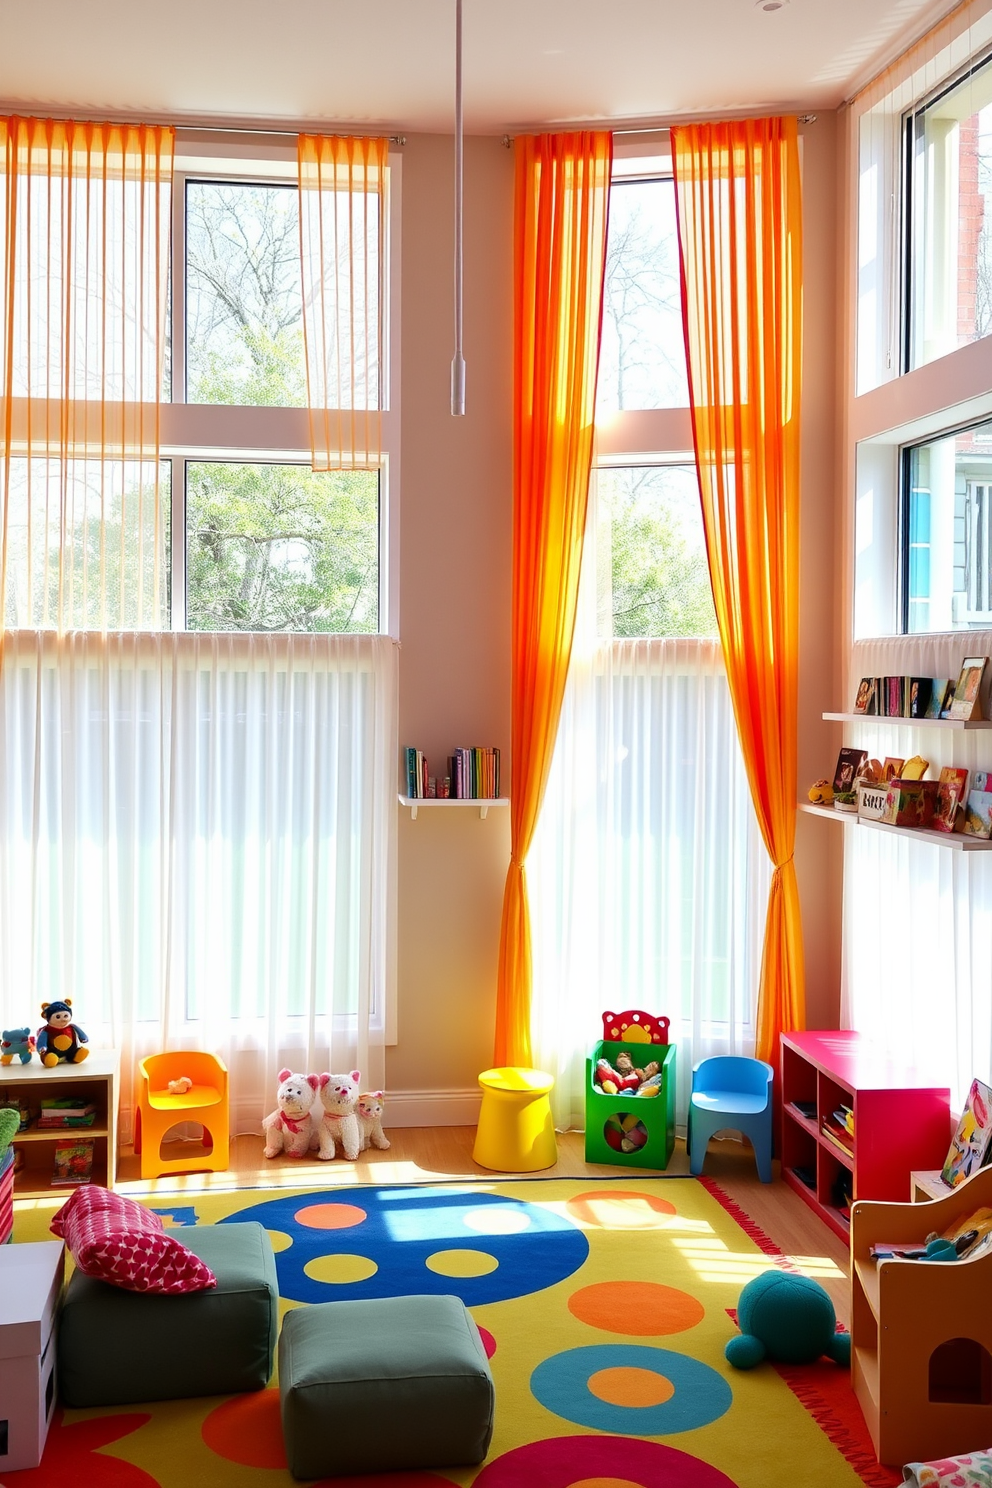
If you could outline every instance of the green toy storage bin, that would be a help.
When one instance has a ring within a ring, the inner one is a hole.
[[[630,1167],[666,1169],[674,1147],[675,1069],[676,1045],[670,1045],[601,1041],[586,1062],[586,1108],[585,1161]],[[658,1096],[643,1096],[621,1091],[614,1094],[599,1093],[594,1087],[593,1078],[598,1059],[605,1058],[613,1066],[620,1052],[627,1052],[639,1068],[651,1060],[657,1061],[663,1079]],[[644,1144],[628,1152],[610,1145],[606,1130],[619,1131],[617,1123],[634,1116],[647,1133]]]

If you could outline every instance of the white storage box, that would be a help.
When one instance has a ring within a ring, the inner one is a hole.
[[[0,1473],[39,1466],[55,1404],[55,1325],[64,1276],[64,1248],[61,1241],[0,1245]]]
[[[859,817],[870,820],[880,820],[883,816],[885,811],[888,789],[888,784],[858,783],[858,802],[857,809]]]

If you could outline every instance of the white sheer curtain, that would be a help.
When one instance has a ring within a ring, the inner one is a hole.
[[[896,1063],[914,1066],[936,1084],[950,1085],[952,1104],[959,1110],[972,1078],[992,1079],[992,1001],[990,985],[992,934],[992,853],[967,853],[902,836],[850,827],[845,832],[841,1025],[857,1029],[891,1054]],[[846,693],[852,699],[860,676],[905,675],[956,678],[965,655],[992,655],[992,630],[863,640],[853,647]],[[919,728],[882,721],[849,725],[844,741],[866,748],[872,757],[921,755],[930,761],[929,775],[936,778],[942,765],[966,766],[970,770],[992,768],[989,733]]]
[[[670,1040],[677,1043],[677,1118],[684,1123],[692,1064],[710,1053],[753,1053],[755,1007],[771,868],[752,810],[718,640],[595,640],[594,585],[584,576],[579,627],[549,786],[526,872],[531,899],[534,952],[533,1034],[535,1063],[556,1077],[552,1108],[559,1129],[584,1128],[584,1060],[602,1034],[602,1011],[641,1008],[671,1018]],[[595,568],[588,540],[585,575]]]
[[[396,647],[387,637],[304,635],[179,634],[7,631],[0,683],[0,1016],[5,1027],[39,1024],[41,1002],[67,996],[90,1041],[122,1049],[122,1113],[127,1141],[134,1061],[161,1048],[205,1047],[230,1064],[234,1129],[259,1131],[281,1065],[303,1070],[359,1068],[373,1087],[381,1084],[387,986],[387,889],[394,835]]]

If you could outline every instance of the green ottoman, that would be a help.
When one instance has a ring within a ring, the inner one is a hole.
[[[479,1331],[460,1298],[419,1295],[315,1304],[294,1309],[285,1316],[279,1340],[279,1376],[283,1430],[290,1472],[302,1480],[340,1474],[477,1464],[486,1457],[493,1429],[495,1389]]]
[[[64,1293],[57,1338],[58,1385],[63,1404],[72,1407],[121,1405],[147,1401],[234,1393],[264,1388],[271,1375],[278,1325],[278,1291],[274,1256],[268,1232],[256,1222],[182,1228],[182,1243],[208,1264],[218,1280],[216,1288],[186,1295],[167,1296],[127,1291],[75,1271]]]

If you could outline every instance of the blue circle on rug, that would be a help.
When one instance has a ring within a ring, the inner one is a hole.
[[[457,1295],[469,1307],[525,1296],[554,1285],[576,1272],[588,1258],[589,1244],[585,1234],[570,1219],[536,1204],[465,1188],[340,1188],[269,1198],[227,1216],[221,1223],[255,1222],[289,1237],[291,1244],[275,1253],[280,1296],[301,1303],[420,1294]],[[308,1264],[336,1256],[360,1257],[375,1263],[374,1273],[361,1279],[329,1284],[306,1274]],[[355,1217],[343,1228],[311,1227],[298,1218],[309,1207],[322,1211],[333,1205],[349,1206]],[[466,1257],[469,1265],[446,1266],[445,1256]],[[486,1274],[471,1274],[475,1257]]]
[[[541,1362],[531,1376],[531,1392],[546,1409],[575,1424],[612,1433],[648,1436],[673,1434],[705,1426],[720,1418],[732,1405],[733,1391],[723,1376],[709,1365],[678,1352],[645,1346],[620,1344],[585,1346],[554,1355]],[[674,1387],[672,1396],[658,1405],[626,1406],[600,1399],[590,1391],[588,1381],[600,1371],[627,1367],[657,1374]]]

